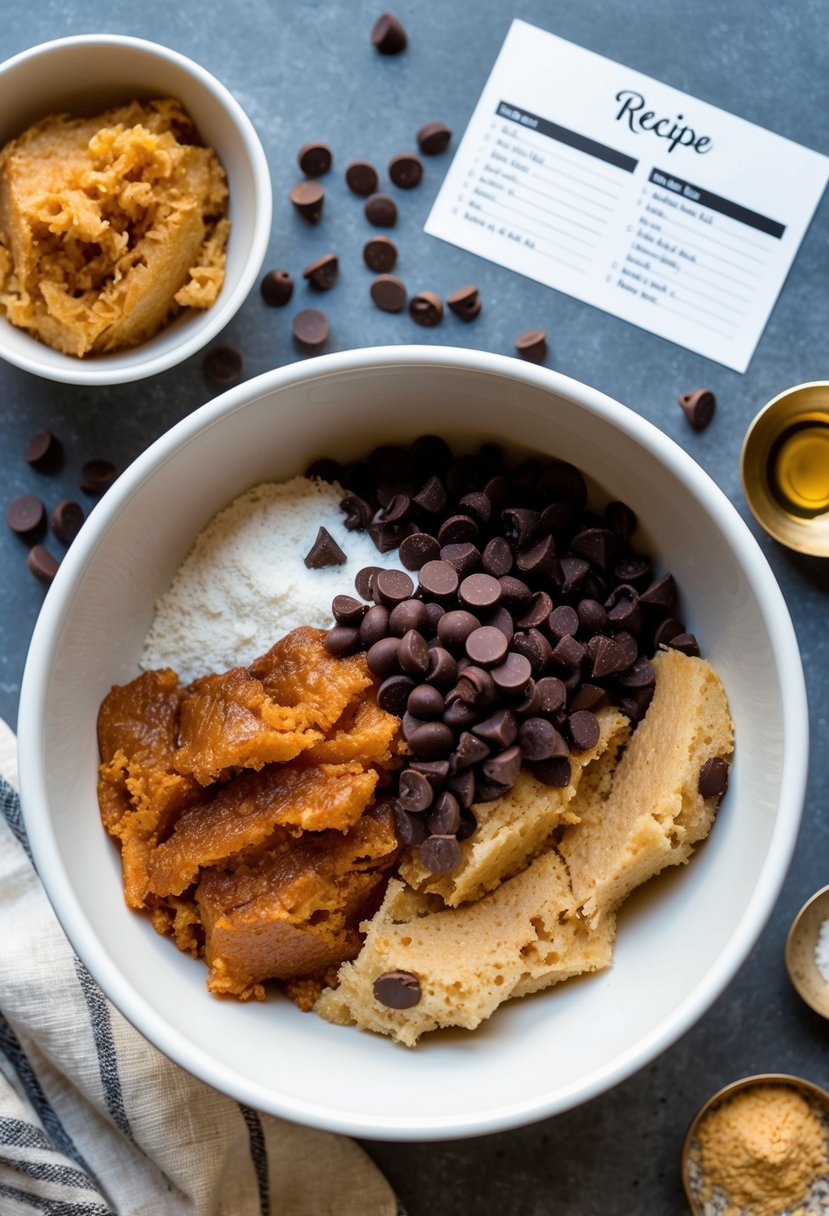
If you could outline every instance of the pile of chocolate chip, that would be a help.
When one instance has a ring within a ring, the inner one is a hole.
[[[629,506],[609,502],[600,516],[587,508],[588,488],[580,471],[569,463],[528,458],[512,469],[497,444],[485,444],[477,454],[455,457],[446,442],[437,436],[422,436],[407,448],[388,445],[377,448],[366,461],[343,466],[329,459],[314,462],[307,475],[339,482],[348,491],[341,503],[347,530],[367,530],[380,552],[397,549],[403,569],[364,568],[355,578],[357,596],[337,595],[331,608],[336,622],[325,638],[329,651],[339,657],[365,650],[369,668],[379,681],[378,702],[400,718],[411,755],[398,775],[394,816],[402,842],[418,846],[421,863],[433,873],[451,872],[461,860],[459,842],[476,830],[472,804],[495,800],[509,791],[524,765],[545,785],[566,787],[571,775],[570,754],[594,748],[599,738],[598,708],[612,703],[637,724],[654,694],[654,671],[648,657],[664,645],[698,656],[698,644],[677,617],[677,590],[671,574],[655,575],[651,560],[630,545],[638,521]]]

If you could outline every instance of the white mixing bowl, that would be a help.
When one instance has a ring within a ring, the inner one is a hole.
[[[73,946],[108,995],[149,1040],[191,1072],[250,1106],[324,1128],[375,1138],[423,1139],[491,1132],[560,1112],[599,1094],[650,1061],[692,1025],[721,993],[751,950],[778,895],[796,839],[806,779],[808,730],[803,675],[792,625],[778,586],[750,533],[719,489],[687,455],[654,427],[608,397],[555,373],[500,356],[444,348],[401,347],[346,352],[270,372],[214,399],[164,435],[121,476],[93,512],[60,568],[37,623],[23,683],[19,728],[22,795],[26,823],[39,872]],[[461,449],[491,439],[572,461],[588,474],[597,494],[627,501],[641,519],[641,545],[674,573],[682,592],[683,616],[724,680],[736,729],[736,750],[729,789],[711,836],[690,863],[639,892],[622,911],[612,968],[503,1007],[477,1031],[430,1035],[413,1051],[356,1029],[335,1027],[275,996],[263,1004],[217,1000],[205,991],[205,970],[124,906],[118,852],[101,827],[96,800],[96,713],[111,685],[132,679],[157,596],[165,590],[197,533],[223,505],[255,482],[289,477],[323,453],[344,459],[426,432],[440,432]]]

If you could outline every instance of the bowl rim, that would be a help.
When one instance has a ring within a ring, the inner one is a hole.
[[[102,989],[133,1025],[162,1052],[213,1087],[257,1109],[325,1130],[384,1140],[420,1140],[481,1135],[527,1124],[578,1106],[623,1081],[674,1043],[705,1013],[732,980],[761,933],[779,895],[795,847],[805,795],[809,731],[804,674],[792,622],[780,588],[759,545],[731,502],[701,467],[656,426],[603,393],[555,371],[518,362],[511,356],[443,346],[388,346],[335,353],[274,369],[228,390],[175,424],[132,463],[95,508],[61,565],[37,620],[23,675],[19,712],[20,784],[24,818],[35,863],[57,915],[72,944]],[[314,1099],[285,1098],[257,1081],[242,1080],[206,1052],[194,1048],[184,1032],[168,1026],[98,948],[95,930],[81,911],[59,853],[48,814],[42,748],[42,728],[57,639],[75,593],[75,584],[93,554],[99,536],[126,506],[145,475],[168,460],[179,445],[198,432],[267,394],[302,381],[329,379],[350,372],[414,365],[488,374],[562,395],[631,436],[659,458],[696,498],[701,498],[741,563],[767,621],[770,645],[781,688],[781,708],[785,741],[779,807],[768,853],[753,893],[715,965],[660,1024],[615,1059],[556,1092],[490,1107],[474,1115],[353,1115]]]
[[[144,379],[177,365],[202,349],[231,321],[249,294],[261,270],[271,235],[273,201],[270,171],[262,143],[252,121],[227,87],[200,64],[174,49],[153,41],[129,35],[110,33],[71,34],[29,47],[0,63],[0,78],[29,62],[72,47],[122,47],[143,52],[168,62],[194,78],[215,98],[230,117],[249,160],[254,183],[254,223],[251,229],[251,250],[237,282],[226,295],[220,294],[215,304],[198,317],[189,334],[163,352],[141,358],[142,345],[104,355],[90,361],[63,354],[60,367],[50,367],[38,357],[39,341],[24,331],[18,331],[31,339],[31,350],[7,350],[0,328],[0,357],[10,364],[30,373],[55,382],[77,385],[114,385]]]

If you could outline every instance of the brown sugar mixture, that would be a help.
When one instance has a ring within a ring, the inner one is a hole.
[[[131,347],[149,338],[183,308],[209,309],[222,288],[229,223],[226,217],[228,191],[225,174],[213,150],[199,145],[192,123],[177,101],[167,99],[132,103],[87,119],[54,114],[38,122],[0,151],[0,306],[10,322],[64,353],[79,356]]]
[[[325,650],[322,631],[302,627],[289,634],[250,667],[204,677],[181,689],[173,670],[150,671],[110,691],[98,714],[100,756],[99,803],[104,826],[121,844],[125,898],[130,907],[148,910],[156,929],[208,964],[210,991],[244,998],[264,996],[263,980],[303,981],[295,994],[308,1006],[319,993],[325,973],[360,952],[359,922],[378,908],[399,847],[390,806],[375,799],[378,785],[397,764],[399,719],[379,709],[364,655],[336,660]]]

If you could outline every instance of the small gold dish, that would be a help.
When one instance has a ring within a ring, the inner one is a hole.
[[[758,1086],[777,1085],[786,1086],[798,1093],[809,1102],[820,1118],[829,1137],[829,1092],[807,1080],[788,1074],[764,1073],[742,1078],[727,1085],[712,1095],[697,1112],[687,1130],[681,1150],[681,1172],[682,1182],[689,1208],[693,1216],[705,1216],[705,1204],[700,1196],[704,1174],[700,1163],[697,1136],[701,1123],[713,1108],[733,1097],[736,1093]],[[805,1214],[825,1210],[819,1198],[816,1206],[809,1200],[797,1211]],[[822,1194],[824,1184],[818,1183]]]
[[[793,922],[788,934],[785,947],[785,963],[791,982],[802,999],[816,1012],[829,1020],[829,984],[822,974],[817,962],[816,951],[822,924],[829,919],[829,885],[814,894],[799,911]]]
[[[745,436],[741,457],[741,473],[744,492],[750,509],[763,528],[779,542],[801,553],[822,557],[829,557],[829,380],[803,384],[786,390],[770,401],[755,418]]]

